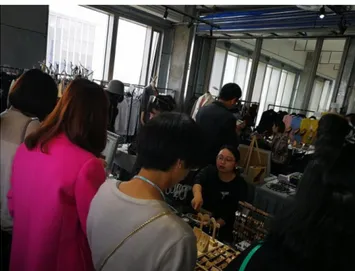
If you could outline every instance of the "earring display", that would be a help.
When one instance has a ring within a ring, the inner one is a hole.
[[[221,244],[214,248],[210,251],[206,253],[199,256],[196,264],[195,271],[220,271],[225,269],[231,261],[235,259],[240,253],[240,252],[233,249],[226,245]]]
[[[239,202],[238,210],[236,213],[236,217],[234,225],[234,229],[233,233],[234,239],[234,245],[238,247],[239,242],[246,242],[250,244],[255,241],[264,239],[268,231],[268,227],[270,219],[270,215],[265,212],[256,208],[250,204],[245,202]]]

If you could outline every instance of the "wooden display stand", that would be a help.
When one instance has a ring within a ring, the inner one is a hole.
[[[197,244],[198,252],[201,253],[205,253],[211,249],[210,247],[214,247],[218,246],[219,242],[216,239],[216,234],[217,230],[219,230],[220,226],[216,221],[214,218],[209,218],[211,217],[207,214],[202,215],[204,214],[199,213],[198,218],[200,222],[200,228],[195,227],[194,230],[193,230],[197,240]],[[203,231],[203,226],[209,226],[212,231],[212,237],[207,234]]]
[[[263,183],[266,175],[267,175],[267,170],[269,162],[269,155],[264,155],[262,156],[258,146],[257,139],[254,135],[253,137],[250,146],[245,150],[241,145],[239,149],[241,156],[241,164],[243,165],[245,178],[250,183],[258,185]]]
[[[233,249],[228,246],[221,243],[216,247],[215,247],[206,253],[203,254],[199,256],[196,264],[195,271],[220,271],[226,268],[232,260],[234,260],[240,253],[240,252]]]
[[[269,214],[261,210],[246,202],[239,202],[238,212],[236,218],[234,225],[234,229],[233,233],[234,237],[234,243],[236,244],[240,242],[245,241],[251,244],[252,243],[258,240],[263,240],[267,234],[268,230],[268,226],[270,218]]]

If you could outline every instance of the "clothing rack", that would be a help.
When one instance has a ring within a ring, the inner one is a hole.
[[[127,144],[129,133],[129,129],[131,118],[133,102],[135,92],[138,87],[138,89],[141,88],[139,89],[145,88],[145,86],[129,84],[124,84],[125,86],[129,85],[127,86],[133,86],[134,88],[131,94],[130,105],[129,109],[129,113],[127,125],[126,132],[126,142]]]
[[[274,104],[269,104],[268,106],[268,110],[272,109],[269,107],[276,107],[286,109],[298,111],[305,112],[315,113],[316,112],[312,110],[308,110],[296,108],[283,106],[278,105]]]
[[[134,86],[136,88],[143,88],[143,89],[147,87],[147,85],[132,84],[128,83],[123,83],[123,85],[127,87],[132,86]],[[95,79],[93,81],[98,83],[102,86],[107,86],[110,81],[105,80],[101,80]],[[176,91],[176,90],[168,88],[155,87],[158,91],[161,90],[166,91],[164,92],[169,91],[170,91],[175,93]]]

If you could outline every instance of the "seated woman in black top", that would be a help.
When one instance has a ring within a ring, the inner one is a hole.
[[[209,166],[201,171],[196,177],[193,189],[194,197],[192,201],[192,206],[195,210],[199,210],[202,206],[206,210],[212,213],[213,216],[221,226],[219,233],[219,239],[226,241],[232,241],[232,234],[236,211],[238,206],[238,202],[246,200],[247,196],[247,185],[243,178],[236,172],[236,167],[240,157],[239,151],[231,146],[226,146],[221,149],[216,160],[216,166]]]
[[[355,180],[355,129],[349,125],[348,121],[343,116],[332,114],[327,114],[320,119],[314,155],[305,172],[294,201],[289,204],[275,220],[266,239],[251,257],[245,269],[241,267],[249,252],[255,250],[258,246],[252,245],[224,270],[233,271],[312,271],[316,270],[329,271],[342,271],[355,270]]]

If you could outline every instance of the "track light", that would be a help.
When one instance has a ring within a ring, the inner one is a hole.
[[[166,20],[168,16],[168,8],[166,8],[163,16],[164,20]]]
[[[211,27],[210,30],[210,35],[212,38],[213,34],[213,27]]]
[[[321,19],[325,18],[325,9],[324,4],[320,9],[320,13],[319,18]]]

